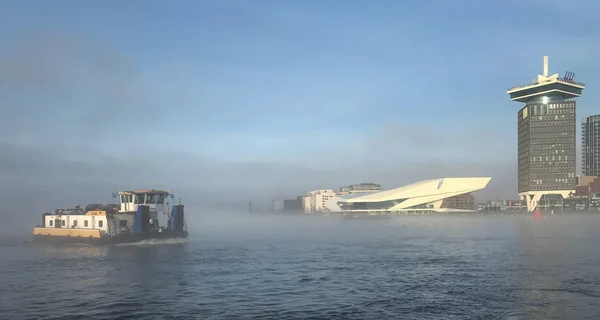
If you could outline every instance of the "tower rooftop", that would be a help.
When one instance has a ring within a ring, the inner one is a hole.
[[[574,98],[581,96],[582,92],[585,87],[585,84],[573,81],[575,74],[567,71],[564,77],[559,77],[557,73],[548,77],[548,57],[544,56],[544,74],[538,75],[537,80],[529,84],[512,87],[506,91],[510,95],[511,101],[526,102],[533,100],[537,100],[543,97],[552,97],[562,100]]]

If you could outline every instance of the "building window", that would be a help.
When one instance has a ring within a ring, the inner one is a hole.
[[[61,220],[61,226],[65,226],[66,225],[66,221],[65,220]]]
[[[73,225],[75,228],[78,224],[78,221],[76,220],[73,221]]]
[[[99,221],[98,224],[99,228],[103,228],[103,221]]]
[[[85,220],[84,223],[84,227],[88,227],[88,220]]]
[[[50,220],[49,222],[49,226],[53,226],[53,220]]]

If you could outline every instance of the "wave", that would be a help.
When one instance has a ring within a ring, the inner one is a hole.
[[[182,238],[173,238],[169,239],[148,239],[136,242],[127,243],[123,243],[112,245],[113,246],[147,246],[162,245],[183,244],[191,242],[191,240],[190,239]]]

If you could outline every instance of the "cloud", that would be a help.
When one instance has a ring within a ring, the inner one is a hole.
[[[202,132],[196,136],[166,126],[174,122],[178,109],[167,110],[167,100],[146,84],[160,80],[156,75],[140,73],[134,60],[115,48],[60,32],[45,32],[38,34],[21,35],[21,39],[3,47],[0,53],[0,107],[3,114],[0,120],[0,214],[9,215],[27,227],[37,222],[40,211],[80,204],[109,202],[111,193],[120,190],[138,188],[170,188],[189,205],[202,207],[205,216],[212,212],[206,208],[227,207],[245,208],[250,200],[257,205],[268,204],[272,198],[293,197],[318,188],[336,188],[345,184],[370,181],[392,188],[423,179],[456,176],[493,176],[492,182],[482,197],[509,196],[514,193],[515,162],[511,148],[514,136],[502,137],[495,131],[475,126],[458,128],[446,123],[413,123],[394,118],[370,129],[353,131],[348,129],[308,130],[281,133],[275,137],[269,131],[250,136],[244,131],[228,135],[228,139]],[[351,123],[357,117],[369,117],[369,97],[358,103],[354,114],[341,115],[338,121]],[[202,151],[210,139],[228,152]],[[349,103],[338,101],[337,109],[323,112],[324,119],[334,116]],[[185,141],[172,150],[166,143],[173,138]],[[172,82],[168,94],[177,97],[181,89]],[[181,70],[174,70],[171,80],[176,79]],[[188,126],[195,122],[183,114]],[[488,141],[508,141],[497,146]],[[340,92],[347,89],[343,86],[338,86]],[[192,105],[195,98],[187,98]]]
[[[3,115],[0,119],[0,132],[3,139],[37,141],[60,139],[67,143],[71,142],[88,143],[92,140],[98,141],[107,138],[114,138],[125,131],[135,122],[139,133],[147,132],[147,124],[155,120],[155,113],[161,109],[152,103],[147,96],[135,66],[126,56],[108,46],[90,42],[67,33],[46,31],[41,33],[21,34],[19,40],[11,41],[0,50],[0,103]]]

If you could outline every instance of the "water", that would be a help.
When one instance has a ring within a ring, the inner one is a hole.
[[[0,248],[0,318],[8,319],[221,319],[600,319],[600,216],[565,216],[555,215],[541,221],[518,217],[499,216],[493,217],[407,217],[378,221],[342,221],[308,217],[206,218],[194,230],[190,241],[145,242],[129,245],[102,247],[77,246],[65,247],[41,246],[15,239],[3,239]]]

